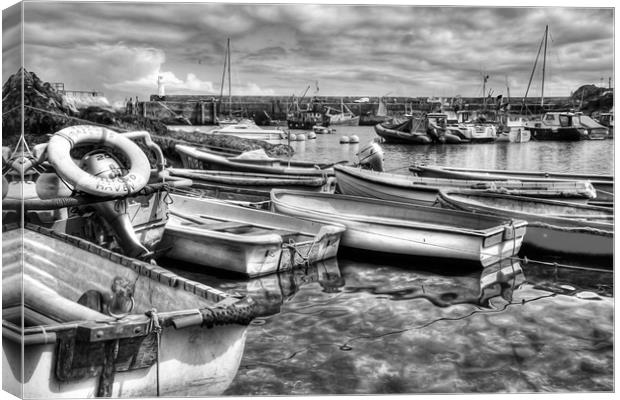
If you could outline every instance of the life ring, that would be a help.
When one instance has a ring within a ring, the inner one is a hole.
[[[55,169],[59,176],[79,191],[98,196],[107,197],[117,197],[135,193],[142,189],[148,182],[150,175],[150,164],[144,152],[131,140],[109,129],[88,125],[79,125],[65,128],[55,133],[50,140],[47,147],[47,154],[48,160]],[[101,144],[119,150],[129,160],[131,168],[123,177],[107,178],[93,175],[79,168],[70,157],[70,151],[79,144]]]

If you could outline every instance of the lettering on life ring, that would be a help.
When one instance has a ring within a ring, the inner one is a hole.
[[[87,125],[81,125],[65,128],[53,135],[48,144],[47,150],[48,160],[56,170],[57,174],[77,190],[90,194],[103,197],[117,197],[136,193],[146,185],[150,176],[150,164],[145,154],[134,142],[120,134],[106,128]],[[111,178],[102,177],[93,175],[79,168],[70,157],[70,151],[75,147],[82,144],[97,144],[119,150],[129,160],[130,169],[124,176]]]

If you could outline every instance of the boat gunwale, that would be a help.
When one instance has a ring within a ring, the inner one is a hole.
[[[546,192],[548,194],[557,191],[561,191],[562,187],[557,187],[553,186],[549,191],[544,188],[545,181],[528,181],[524,183],[517,180],[512,181],[506,180],[500,180],[496,181],[490,180],[456,179],[412,176],[375,171],[365,170],[346,165],[336,165],[333,170],[364,180],[368,180],[374,183],[405,189],[409,189],[433,191],[438,191],[443,187],[452,185],[465,189],[478,190],[492,193],[504,190],[511,191],[540,191],[542,195]],[[552,181],[552,185],[555,183],[566,183],[566,189],[571,189],[580,190],[579,186],[583,186],[587,188],[589,182],[580,180],[567,180],[565,181]],[[436,184],[423,182],[415,182],[410,178],[426,179],[436,181],[443,181]],[[518,183],[528,184],[540,183],[540,187],[518,187]],[[500,186],[504,181],[515,185],[515,187],[510,187]],[[477,189],[473,186],[485,184],[488,183],[489,187]],[[580,192],[576,192],[574,197],[587,197]],[[492,185],[499,186],[493,189]],[[386,176],[385,180],[380,177]],[[462,185],[458,184],[462,181]],[[592,187],[592,191],[596,190]]]
[[[445,166],[433,166],[412,164],[409,169],[412,173],[421,172],[420,169],[427,169],[434,172],[442,171],[455,172],[465,175],[471,173],[486,175],[490,178],[494,175],[501,175],[510,176],[527,175],[520,180],[546,180],[555,181],[578,180],[585,180],[593,183],[597,182],[604,183],[614,183],[614,175],[580,174],[573,174],[557,172],[518,171],[514,170],[501,170],[475,169]]]
[[[295,196],[329,198],[335,196],[325,193],[313,193],[309,195],[303,192],[297,191],[278,189],[271,190],[271,198],[272,204],[278,204],[282,206],[305,212],[307,214],[315,215],[314,220],[326,221],[325,215],[335,216],[340,219],[358,223],[372,223],[380,225],[407,228],[423,229],[442,232],[450,231],[452,233],[456,233],[485,238],[490,237],[499,233],[503,232],[505,227],[511,223],[515,230],[527,226],[527,222],[521,219],[513,219],[503,220],[496,215],[484,215],[485,218],[497,220],[498,225],[484,229],[471,229],[458,227],[447,225],[440,225],[393,218],[367,216],[359,214],[350,214],[324,211],[326,210],[316,211],[295,205],[288,204],[279,198],[283,195],[291,195]],[[348,195],[337,195],[338,198],[342,200],[371,203],[407,208],[422,208],[435,211],[440,210],[472,219],[480,216],[480,214],[474,216],[471,212],[438,208],[429,206],[417,205],[407,203],[361,197]],[[309,217],[298,217],[305,219],[312,219]]]
[[[472,204],[468,201],[455,199],[453,195],[470,195],[486,197],[505,198],[509,200],[523,202],[540,202],[558,206],[573,207],[590,209],[593,211],[602,211],[611,212],[608,207],[593,206],[584,204],[563,202],[555,200],[543,199],[519,196],[506,195],[495,193],[481,193],[469,190],[441,190],[438,197],[451,205],[457,203],[461,207],[475,208],[486,212],[491,209],[490,213],[496,215],[504,213],[516,214],[527,217],[517,217],[525,220],[530,224],[537,222],[547,223],[550,222],[560,223],[564,228],[567,225],[577,228],[593,228],[608,232],[613,235],[614,229],[614,222],[606,223],[594,221],[586,221],[564,217],[552,216],[508,209],[506,208],[491,206],[485,203],[476,202],[476,204]]]

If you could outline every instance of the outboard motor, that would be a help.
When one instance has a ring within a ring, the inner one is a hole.
[[[119,244],[128,256],[136,258],[144,259],[151,255],[151,252],[145,247],[141,243],[136,235],[131,222],[127,213],[127,203],[126,198],[97,203],[92,205],[95,209],[113,229],[117,237]],[[100,176],[111,179],[124,176],[127,172],[126,168],[122,167],[119,161],[109,153],[98,150],[87,154],[80,160],[80,168],[96,176]]]
[[[382,149],[380,145],[373,141],[366,145],[356,154],[357,160],[357,164],[364,169],[368,169],[382,172],[384,169],[384,154]]]

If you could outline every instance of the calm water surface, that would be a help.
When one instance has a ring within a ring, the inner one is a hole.
[[[342,252],[337,259],[292,271],[249,280],[174,269],[179,273],[221,289],[247,293],[258,302],[261,314],[249,327],[244,355],[237,376],[224,395],[283,395],[340,394],[613,391],[613,275],[609,273],[569,270],[531,263],[523,266],[517,262],[509,268],[515,273],[481,289],[488,278],[481,270],[465,270],[455,263],[440,264],[415,259],[389,260]],[[613,174],[613,140],[569,143],[543,142],[429,146],[384,145],[386,170],[406,174],[409,164],[422,163],[467,167]],[[375,137],[373,127],[337,127],[336,135],[318,135],[317,140],[291,143],[296,150],[295,159],[326,161],[352,160],[359,147]],[[339,136],[352,134],[360,136],[360,145],[339,145]]]

